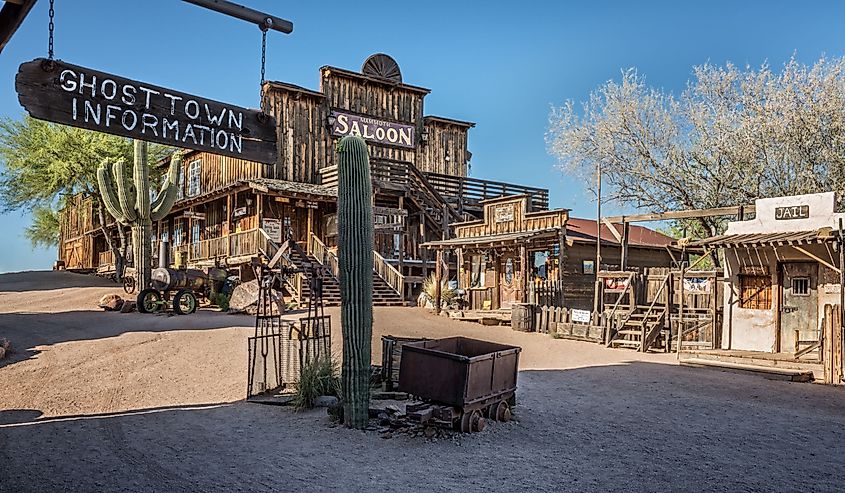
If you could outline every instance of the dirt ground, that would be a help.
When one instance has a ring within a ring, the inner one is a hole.
[[[399,435],[385,441],[379,435],[331,427],[323,410],[296,414],[287,408],[246,403],[246,337],[252,334],[253,318],[203,310],[191,316],[104,313],[94,306],[102,294],[121,291],[108,281],[65,273],[40,272],[0,275],[0,336],[11,340],[16,352],[0,362],[0,491],[164,491],[377,490],[494,491],[498,490],[651,491],[840,491],[845,477],[840,458],[845,457],[845,392],[835,387],[770,381],[759,378],[676,366],[674,356],[608,349],[592,344],[449,320],[415,308],[378,309],[375,313],[374,360],[379,361],[380,335],[439,337],[458,334],[522,346],[517,422],[491,425],[484,433],[431,442]],[[331,310],[335,336],[341,334],[337,310]]]

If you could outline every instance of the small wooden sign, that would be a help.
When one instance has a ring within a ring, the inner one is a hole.
[[[251,110],[136,81],[59,61],[40,58],[21,64],[16,79],[16,89],[21,104],[32,117],[53,122],[131,138],[269,164],[276,163],[276,126],[273,118],[257,110]]]
[[[270,218],[263,218],[262,221],[262,227],[272,241],[278,243],[282,243],[282,225],[280,219]]]
[[[504,205],[498,206],[494,209],[494,219],[495,223],[509,222],[514,221],[515,214],[514,211],[514,206],[515,205],[511,204]]]
[[[236,218],[240,217],[248,215],[247,214],[247,208],[245,207],[239,207],[234,209],[233,213],[233,217]]]
[[[805,219],[809,218],[809,205],[795,205],[797,206],[775,207],[775,220]]]
[[[572,318],[572,322],[581,323],[590,323],[591,317],[591,312],[587,310],[576,309],[572,309],[571,312]]]
[[[204,213],[195,212],[191,211],[185,211],[182,215],[183,217],[201,220],[205,220],[206,218],[206,214]]]

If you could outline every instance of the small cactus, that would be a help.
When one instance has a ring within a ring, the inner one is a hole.
[[[338,191],[338,237],[339,277],[341,296],[341,320],[343,341],[342,386],[344,424],[349,427],[362,429],[367,426],[369,417],[369,396],[373,307],[372,299],[373,279],[373,227],[372,188],[367,147],[365,142],[360,136],[346,136],[339,142]]]
[[[153,221],[158,221],[167,215],[175,202],[178,191],[178,182],[181,165],[181,155],[178,151],[173,155],[165,182],[155,199],[151,203],[150,196],[149,173],[147,158],[147,142],[134,140],[134,160],[131,177],[125,162],[121,159],[111,165],[110,175],[108,162],[103,162],[97,171],[98,186],[106,209],[121,225],[129,225],[132,229],[132,248],[138,284],[144,289],[149,286],[152,267],[151,225]]]

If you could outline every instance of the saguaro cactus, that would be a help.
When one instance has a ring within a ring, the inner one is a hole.
[[[179,175],[181,167],[181,154],[177,151],[172,157],[169,170],[164,183],[156,198],[151,201],[147,155],[147,142],[134,140],[134,160],[131,178],[125,163],[122,159],[112,164],[110,175],[108,163],[103,162],[97,171],[98,184],[105,208],[120,224],[131,226],[134,263],[137,275],[137,281],[142,290],[149,286],[151,274],[151,226],[153,221],[158,221],[168,214],[177,197]]]
[[[339,235],[338,252],[340,273],[341,319],[343,341],[342,388],[344,419],[346,426],[360,429],[366,427],[368,422],[372,327],[373,249],[373,226],[372,191],[367,146],[360,136],[346,136],[339,142],[338,191],[338,223]]]

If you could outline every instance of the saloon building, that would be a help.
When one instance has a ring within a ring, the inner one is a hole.
[[[431,90],[404,82],[396,61],[381,53],[368,58],[359,72],[324,65],[319,72],[320,88],[316,90],[282,82],[265,82],[261,108],[277,121],[277,160],[268,165],[202,152],[191,152],[184,157],[179,199],[168,216],[154,226],[155,240],[169,240],[174,251],[182,251],[190,264],[199,265],[219,262],[249,278],[248,260],[261,253],[271,257],[289,232],[311,260],[322,262],[336,273],[337,140],[346,134],[359,134],[368,142],[374,195],[375,229],[375,301],[381,304],[400,303],[410,298],[435,264],[421,244],[451,236],[449,224],[479,218],[483,200],[508,195],[526,195],[531,211],[548,209],[548,190],[469,177],[468,133],[475,123],[425,114],[425,101]],[[114,269],[112,254],[107,247],[92,198],[76,197],[62,215],[59,255],[66,268],[108,272]],[[294,278],[288,287],[294,297],[306,296],[308,283],[302,278]],[[326,286],[326,298],[329,303],[340,300],[336,286],[330,279]],[[117,239],[117,226],[108,223],[105,232]],[[304,260],[294,255],[293,262]]]

